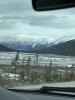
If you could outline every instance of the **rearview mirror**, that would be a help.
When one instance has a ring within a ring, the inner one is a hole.
[[[52,10],[65,8],[75,7],[75,0],[32,0],[33,6],[33,8],[37,11],[39,11]]]

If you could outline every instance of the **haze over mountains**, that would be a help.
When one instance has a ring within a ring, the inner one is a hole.
[[[9,48],[12,48],[10,50],[23,51],[21,52],[35,53],[50,54],[64,55],[69,56],[75,56],[75,39],[67,37],[63,37],[62,39],[59,39],[55,41],[51,40],[47,39],[49,40],[44,40],[44,39],[39,41],[29,40],[25,39],[27,40],[19,40],[15,38],[13,38],[7,39],[6,43],[5,41],[0,41],[1,42],[0,51],[3,49],[3,50],[6,49],[4,50],[9,50]],[[1,48],[1,46],[7,47],[7,49],[5,48]]]

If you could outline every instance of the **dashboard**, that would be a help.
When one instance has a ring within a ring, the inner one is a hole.
[[[59,96],[53,95],[55,96],[51,95],[47,95],[43,94],[45,95],[37,94],[32,94],[28,93],[22,94],[11,92],[7,90],[0,89],[0,100],[64,100],[62,99],[67,100],[75,100],[75,97]]]

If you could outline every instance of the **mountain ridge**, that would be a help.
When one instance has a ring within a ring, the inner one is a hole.
[[[51,46],[44,49],[44,47],[41,51],[41,49],[38,51],[37,52],[43,53],[47,54],[45,53],[50,54],[55,54],[60,55],[71,56],[75,56],[75,39],[67,41],[64,42],[61,42],[57,44],[55,44]]]
[[[15,42],[15,39],[11,40],[11,39],[5,42],[5,41],[0,43],[3,43],[1,44],[7,47],[8,48],[10,48],[14,50],[24,52],[32,53],[36,53],[51,54],[63,55],[70,56],[75,56],[75,39],[66,39],[62,38],[64,39],[57,39],[60,41],[56,41],[58,40],[49,43],[45,41],[43,44],[39,41],[40,42],[26,41],[22,41],[16,40]]]

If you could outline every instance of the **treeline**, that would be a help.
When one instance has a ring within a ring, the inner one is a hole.
[[[38,72],[37,70],[35,71],[36,70],[32,71],[28,68],[30,67],[27,68],[27,67],[23,69],[19,74],[18,72],[18,78],[17,76],[16,78],[17,74],[16,72],[13,78],[10,78],[10,74],[8,73],[9,74],[4,74],[4,72],[1,72],[0,75],[0,86],[3,87],[13,87],[23,85],[39,84],[47,83],[56,82],[61,82],[74,81],[75,79],[75,69],[74,71],[75,67],[73,65],[70,69],[67,65],[64,69],[65,70],[60,70],[58,66],[53,66],[51,62],[49,65],[50,66],[45,66],[45,69],[41,69],[41,65],[40,68],[40,69]]]

